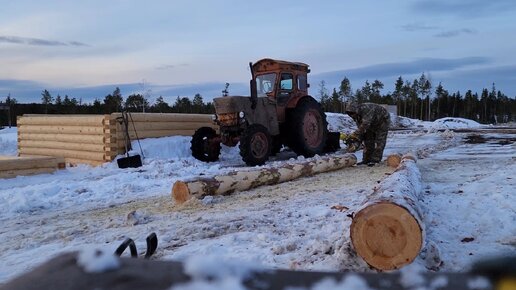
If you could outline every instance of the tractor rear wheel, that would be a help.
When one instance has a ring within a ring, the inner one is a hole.
[[[213,128],[207,127],[202,127],[197,129],[192,137],[191,144],[191,148],[192,156],[201,161],[208,162],[218,161],[221,149],[220,141],[216,141],[217,133]]]
[[[296,154],[308,157],[323,153],[325,148],[328,133],[326,116],[318,103],[311,98],[305,98],[299,102],[296,108],[289,112],[288,118],[289,146]]]
[[[242,159],[246,164],[251,166],[262,165],[267,161],[270,155],[272,146],[272,139],[267,129],[263,125],[257,124],[252,124],[243,132],[240,138],[240,143],[239,148]]]

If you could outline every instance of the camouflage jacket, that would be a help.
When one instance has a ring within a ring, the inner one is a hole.
[[[356,115],[352,116],[354,120],[357,124],[358,129],[354,133],[359,136],[362,140],[365,133],[370,130],[376,130],[381,127],[388,128],[390,121],[390,115],[387,110],[387,109],[377,104],[371,103],[364,103],[358,105],[358,110]]]

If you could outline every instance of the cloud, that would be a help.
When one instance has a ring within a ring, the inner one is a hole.
[[[512,0],[493,0],[489,1],[481,0],[423,0],[421,1],[417,1],[412,4],[412,10],[422,13],[443,15],[441,14],[455,15],[463,17],[469,17],[490,15],[498,13],[508,12],[516,9],[516,1]]]
[[[4,43],[19,44],[37,46],[89,46],[86,44],[81,42],[75,41],[64,42],[60,41],[42,39],[36,38],[32,38],[13,36],[0,36],[0,43]]]
[[[411,32],[420,31],[435,30],[439,28],[440,27],[435,26],[431,26],[421,23],[410,23],[412,24],[407,24],[402,26],[401,28],[406,31]]]
[[[185,63],[183,63],[178,65],[172,64],[166,64],[156,67],[156,70],[165,70],[177,68],[179,66],[189,66],[189,64]]]
[[[449,71],[473,65],[478,65],[487,64],[491,62],[490,58],[482,57],[465,57],[463,58],[450,59],[430,58],[422,58],[407,62],[379,64],[359,68],[344,70],[323,73],[316,75],[317,78],[326,80],[329,83],[340,83],[344,76],[348,77],[350,79],[369,79],[369,80],[395,76],[419,74],[423,72]]]
[[[454,30],[444,31],[434,35],[434,37],[447,38],[454,37],[458,36],[462,34],[476,34],[477,32],[476,30],[465,28],[461,29]]]

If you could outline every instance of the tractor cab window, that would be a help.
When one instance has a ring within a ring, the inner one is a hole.
[[[259,75],[256,77],[257,93],[258,97],[267,97],[267,93],[271,93],[274,89],[276,78],[276,74],[274,73],[269,73],[267,74]]]
[[[308,87],[307,83],[307,79],[306,75],[298,75],[297,80],[298,90],[303,91],[307,91],[307,87]]]
[[[293,75],[289,73],[282,73],[281,75],[280,86],[280,90],[292,90],[293,88]]]

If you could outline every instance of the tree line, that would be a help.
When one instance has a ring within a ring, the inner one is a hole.
[[[120,90],[117,86],[113,92],[105,96],[103,100],[96,99],[90,103],[83,103],[82,100],[66,95],[62,98],[59,94],[53,97],[49,91],[45,89],[41,94],[41,103],[34,103],[26,104],[20,103],[9,95],[5,99],[5,105],[10,107],[11,123],[16,125],[16,117],[25,114],[107,114],[124,111],[135,112],[170,113],[189,113],[214,114],[215,110],[212,102],[204,102],[203,97],[199,94],[195,94],[193,98],[183,97],[178,96],[173,104],[167,103],[161,95],[151,104],[148,96],[139,93],[130,95],[124,99]],[[9,123],[7,114],[0,114],[0,125],[6,125]]]
[[[516,99],[509,97],[495,87],[494,82],[490,89],[485,88],[479,93],[468,90],[463,95],[460,91],[450,92],[440,83],[434,88],[430,79],[423,73],[420,77],[413,80],[404,80],[401,76],[395,81],[394,91],[382,94],[384,84],[377,79],[372,82],[366,81],[363,86],[353,91],[349,80],[346,76],[341,82],[339,88],[333,88],[331,95],[324,80],[319,83],[317,95],[325,111],[344,113],[344,103],[349,100],[360,102],[372,102],[397,106],[398,115],[421,120],[433,120],[445,117],[461,117],[474,120],[483,123],[503,123],[516,120]],[[213,114],[215,110],[212,102],[205,102],[200,94],[195,94],[192,99],[178,96],[173,104],[167,103],[161,95],[151,104],[149,95],[139,94],[131,94],[124,99],[120,90],[117,86],[116,89],[101,100],[97,99],[90,103],[83,103],[81,99],[66,95],[62,97],[58,94],[54,98],[46,88],[41,94],[41,103],[22,104],[8,94],[3,105],[10,108],[9,114],[0,114],[0,125],[7,125],[9,116],[12,124],[16,125],[16,116],[30,113],[35,114],[108,114],[125,110],[132,112],[177,113],[200,113]]]
[[[398,115],[411,118],[430,121],[446,117],[460,117],[478,121],[482,123],[503,123],[516,120],[516,98],[511,98],[496,88],[494,82],[490,89],[485,88],[479,93],[468,90],[463,95],[460,91],[454,92],[448,92],[440,82],[434,89],[431,80],[423,73],[420,77],[411,81],[405,80],[400,76],[395,83],[394,91],[382,95],[381,91],[385,86],[379,79],[372,82],[366,81],[362,87],[353,91],[349,80],[346,76],[341,82],[338,91],[335,87],[330,95],[324,80],[319,83],[318,96],[325,111],[330,112],[344,112],[344,102],[351,100],[359,102],[369,102],[392,105],[396,104]]]

